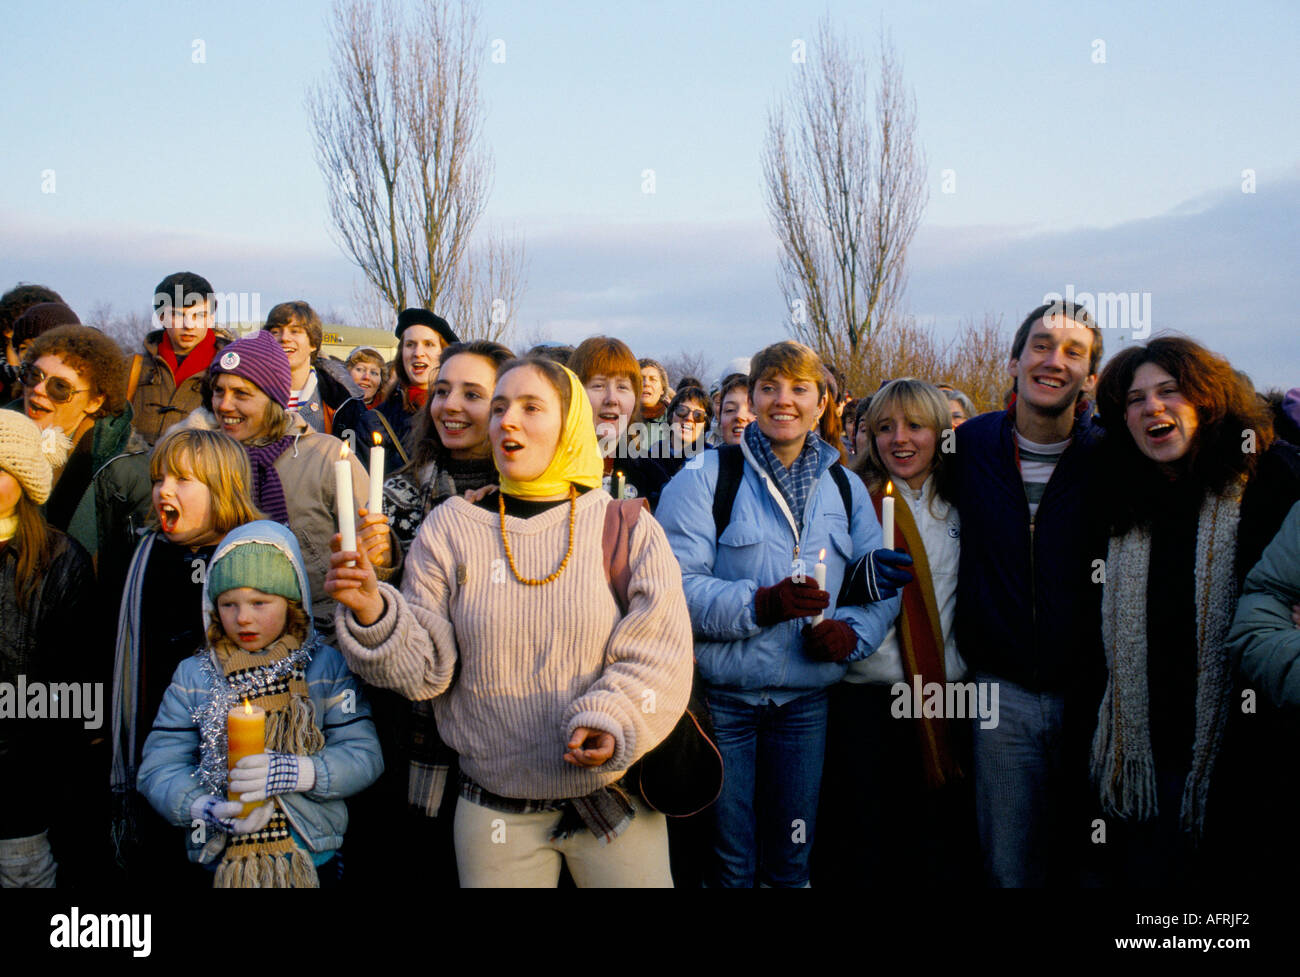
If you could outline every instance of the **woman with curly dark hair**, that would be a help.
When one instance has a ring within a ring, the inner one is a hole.
[[[1108,675],[1092,749],[1092,773],[1105,812],[1121,820],[1110,822],[1109,844],[1118,883],[1131,885],[1195,884],[1211,878],[1220,857],[1243,839],[1236,827],[1242,784],[1232,669],[1225,643],[1242,579],[1271,539],[1300,490],[1277,455],[1270,418],[1249,384],[1224,358],[1181,336],[1163,336],[1117,354],[1098,380],[1097,401],[1114,489],[1106,501],[1109,530],[1102,594],[1102,632]]]

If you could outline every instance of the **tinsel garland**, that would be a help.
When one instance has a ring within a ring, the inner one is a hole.
[[[201,675],[209,684],[211,692],[206,702],[194,711],[192,718],[197,723],[201,739],[200,761],[196,774],[207,793],[222,796],[227,792],[228,776],[227,720],[231,709],[265,693],[267,686],[285,679],[296,669],[304,669],[312,657],[311,653],[321,642],[321,638],[314,633],[307,642],[281,659],[234,682],[229,681],[211,653],[204,657],[201,667]]]

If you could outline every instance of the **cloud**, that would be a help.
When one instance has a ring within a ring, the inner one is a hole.
[[[943,329],[988,313],[1001,316],[1008,333],[1047,292],[1149,292],[1154,330],[1174,329],[1192,336],[1249,372],[1260,386],[1300,384],[1300,348],[1291,298],[1295,258],[1300,249],[1300,179],[1261,181],[1258,193],[1204,195],[1163,215],[1102,228],[980,227],[922,227],[911,249],[907,309]],[[765,221],[610,225],[559,219],[527,228],[528,288],[520,308],[519,338],[547,332],[556,341],[575,342],[595,333],[617,335],[640,355],[665,356],[682,349],[703,351],[715,365],[784,337],[785,314],[776,276],[778,245]],[[351,307],[357,272],[324,238],[306,243],[232,239],[192,232],[99,228],[55,230],[0,222],[0,259],[17,279],[45,282],[63,293],[77,310],[107,300],[120,309],[147,305],[150,288],[167,272],[189,267],[209,277],[219,290],[260,292],[263,314],[274,302],[303,297],[321,309]],[[1118,334],[1107,337],[1111,352],[1122,344]]]

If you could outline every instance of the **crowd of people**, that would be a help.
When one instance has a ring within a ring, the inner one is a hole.
[[[1300,844],[1285,823],[1300,812],[1300,773],[1285,759],[1300,742],[1300,392],[1262,394],[1222,356],[1175,332],[1126,346],[1103,365],[1103,333],[1083,306],[1058,301],[1030,311],[1011,340],[1005,404],[985,412],[939,377],[884,378],[872,391],[849,391],[844,373],[799,342],[781,341],[729,362],[716,380],[675,377],[613,336],[523,350],[459,337],[445,318],[420,307],[400,312],[395,360],[360,346],[344,362],[322,355],[322,320],[305,300],[274,305],[260,331],[238,338],[217,328],[216,292],[204,277],[183,271],[155,287],[156,330],[127,352],[42,286],[18,285],[0,298],[5,350],[0,417],[0,778],[20,800],[0,811],[0,887],[380,887],[399,873],[433,886],[864,887],[1214,886],[1300,869]]]

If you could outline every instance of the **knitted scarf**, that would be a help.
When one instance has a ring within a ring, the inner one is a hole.
[[[225,715],[233,705],[245,701],[263,708],[266,712],[265,741],[266,750],[310,756],[323,748],[325,743],[306,684],[305,667],[317,638],[304,647],[297,637],[286,634],[260,653],[245,652],[224,637],[211,648],[216,664],[212,670],[213,694],[205,707],[200,772],[207,781],[218,767],[224,773],[226,761]],[[312,859],[292,841],[282,797],[273,797],[275,809],[268,823],[259,831],[229,837],[214,880],[214,888],[253,888],[320,887]]]
[[[277,441],[261,446],[245,446],[252,467],[253,481],[253,497],[257,508],[275,521],[287,526],[289,522],[286,499],[280,478],[274,467],[274,463],[293,441],[293,435],[286,435]]]
[[[802,527],[804,511],[808,497],[819,476],[820,456],[814,445],[821,440],[816,432],[809,432],[799,455],[788,469],[775,455],[767,438],[755,423],[745,427],[743,436],[756,460],[760,461],[771,475],[774,482],[789,506],[796,524]]]
[[[1150,739],[1147,646],[1147,598],[1151,540],[1148,529],[1137,527],[1109,541],[1102,601],[1102,630],[1109,675],[1092,746],[1091,770],[1106,812],[1125,819],[1148,820],[1158,815],[1155,768]],[[1199,513],[1196,540],[1195,597],[1197,612],[1197,687],[1195,707],[1196,724],[1191,768],[1184,786],[1180,814],[1181,827],[1195,843],[1201,838],[1212,772],[1220,749],[1230,707],[1231,665],[1224,646],[1236,605],[1235,557],[1241,494],[1239,487],[1225,496],[1206,496]]]
[[[900,499],[895,504],[896,535],[895,548],[912,556],[914,580],[906,584],[901,592],[901,608],[896,630],[905,680],[911,686],[915,676],[919,676],[923,689],[930,683],[945,683],[944,639],[928,559],[920,533],[907,502]],[[928,787],[937,788],[952,780],[964,776],[951,751],[946,718],[923,715],[915,717],[925,780]],[[879,518],[884,493],[878,491],[870,495]]]

